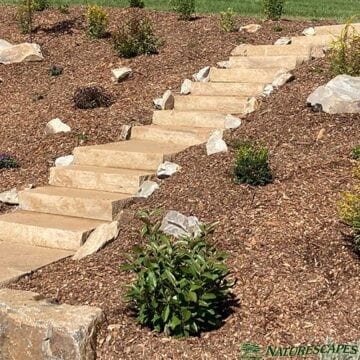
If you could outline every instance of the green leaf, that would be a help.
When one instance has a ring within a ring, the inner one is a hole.
[[[182,317],[184,322],[186,322],[190,319],[192,315],[190,311],[187,309],[182,309]]]
[[[170,324],[170,328],[174,330],[175,328],[181,324],[181,320],[174,314],[172,317]]]
[[[147,281],[152,289],[155,289],[157,285],[156,277],[154,273],[155,272],[150,271],[148,274],[147,279]]]
[[[187,294],[187,299],[192,302],[196,302],[197,300],[197,294],[195,292],[191,291],[190,290]]]
[[[216,299],[216,295],[213,293],[206,293],[201,296],[202,300],[209,300]]]
[[[170,312],[170,308],[169,304],[167,305],[166,305],[162,312],[162,316],[161,316],[164,322],[168,322],[167,321],[169,317]]]

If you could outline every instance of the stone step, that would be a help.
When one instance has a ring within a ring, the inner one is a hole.
[[[315,27],[316,35],[329,35],[327,34],[336,35],[340,35],[340,34],[343,30],[345,28],[345,24],[341,24],[339,25],[331,25],[319,26]],[[360,32],[360,23],[353,23],[355,24],[351,24],[356,30],[356,31]]]
[[[228,113],[244,113],[247,102],[248,97],[242,96],[203,96],[190,95],[186,96],[175,96],[175,105],[174,109],[180,111],[214,111]]]
[[[222,113],[207,111],[191,111],[165,110],[163,111],[155,111],[153,115],[153,124],[163,126],[178,126],[189,127],[214,128],[224,128],[225,122],[225,118],[226,114]]]
[[[296,66],[304,62],[308,58],[305,56],[245,56],[247,57],[232,56],[229,60],[229,68],[240,68],[255,69],[274,68],[278,67],[285,68],[289,70],[296,68]]]
[[[95,228],[104,222],[101,221],[49,214],[37,212],[21,211],[0,215],[0,241],[14,243],[28,244],[34,246],[44,247],[67,250],[76,250],[84,243],[88,236]]]
[[[77,189],[51,186],[47,186],[19,192],[19,196],[20,206],[23,210],[84,218],[110,221],[114,220],[116,216],[127,202],[131,199],[128,194],[114,193],[101,191]]]
[[[335,37],[331,35],[318,35],[314,36],[304,36],[292,37],[292,44],[295,45],[302,45],[314,47],[320,47],[329,46],[335,39]]]
[[[74,154],[75,160],[74,164],[79,165],[86,165],[100,167],[126,168],[131,169],[156,170],[161,163],[166,160],[171,161],[175,154],[183,150],[186,146],[150,141],[132,139],[130,140],[116,143],[101,145],[78,147],[74,149]]]
[[[306,57],[310,58],[311,52],[311,47],[307,45],[259,45],[241,44],[234,49],[231,53],[232,56],[295,56]]]
[[[204,128],[183,127],[179,126],[169,126],[149,125],[147,126],[136,126],[132,128],[132,136],[134,139],[138,139],[156,141],[162,141],[170,143],[180,144],[187,147],[199,144],[206,142],[210,134],[214,129]]]
[[[263,84],[266,83],[271,83],[274,79],[277,73],[283,69],[279,68],[259,69],[223,69],[212,68],[210,72],[210,82],[227,82],[231,83],[236,82],[242,83],[243,82],[250,82]]]
[[[67,257],[73,255],[73,251],[54,249],[29,245],[25,243],[17,243],[0,241],[0,287],[42,267],[46,265]],[[17,222],[15,227],[13,224],[11,231],[16,231]]]
[[[217,82],[218,83],[207,82],[209,83],[193,82],[191,89],[191,95],[199,96],[239,96],[248,97],[256,96],[261,94],[266,84],[256,83],[231,83],[227,82],[223,83]]]
[[[105,191],[133,194],[137,192],[141,183],[154,173],[153,172],[145,170],[124,169],[118,168],[98,167],[77,165],[73,165],[67,166],[54,167],[50,169],[50,173],[49,184],[55,186]]]

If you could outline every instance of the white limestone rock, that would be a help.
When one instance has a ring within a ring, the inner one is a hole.
[[[159,186],[156,182],[147,180],[143,182],[138,191],[135,195],[135,197],[146,198],[147,198],[153,194],[158,188],[159,190]]]
[[[122,141],[129,140],[131,136],[131,132],[132,126],[127,124],[125,124],[121,126],[120,137],[120,138]]]
[[[152,101],[156,109],[161,110],[172,110],[174,107],[174,101],[175,103],[174,97],[171,91],[172,90],[167,90],[163,95],[161,98],[158,98]]]
[[[207,155],[210,155],[221,152],[227,152],[228,148],[225,142],[222,137],[223,137],[223,131],[221,130],[216,130],[214,131],[213,131],[208,140],[206,144],[206,149]]]
[[[157,170],[157,176],[159,179],[163,179],[171,176],[177,172],[178,170],[179,172],[180,166],[177,164],[172,162],[166,161],[164,163],[160,164]]]
[[[200,236],[202,233],[201,227],[202,223],[198,219],[197,217],[193,216],[188,216],[188,217],[177,211],[171,210],[164,217],[161,225],[160,230],[166,234],[173,236],[177,238],[185,237],[189,236],[196,237]]]
[[[120,67],[122,68],[117,68],[112,70],[112,80],[116,83],[118,83],[124,80],[129,77],[132,73],[132,69],[128,67]]]
[[[289,72],[288,70],[284,69],[285,70],[281,70],[276,74],[274,79],[271,85],[275,88],[278,88],[291,81],[295,79],[294,75]]]
[[[7,191],[0,193],[0,202],[11,205],[19,205],[19,201],[18,192],[16,188],[14,188]]]
[[[282,46],[291,44],[292,41],[291,38],[287,37],[283,37],[279,38],[279,39],[275,41],[274,45],[280,45]]]
[[[225,124],[224,122],[225,129],[233,129],[238,128],[241,124],[241,119],[237,117],[230,114],[227,114],[225,118]]]
[[[207,67],[202,68],[199,72],[193,75],[193,79],[197,82],[208,82],[209,80],[210,66],[205,66]]]
[[[246,31],[248,33],[255,33],[259,31],[262,27],[261,25],[257,24],[251,24],[244,26],[240,27],[239,31]]]
[[[219,68],[226,69],[230,67],[230,65],[229,61],[219,61],[221,62],[217,62],[217,65]]]
[[[180,93],[183,95],[187,95],[191,93],[192,81],[188,79],[185,79],[182,84],[181,87]]]
[[[0,64],[10,64],[24,62],[41,61],[44,59],[39,45],[34,43],[25,43],[13,45],[6,41],[0,39]]]
[[[264,88],[262,94],[262,95],[266,97],[266,96],[270,96],[273,92],[275,90],[273,85],[271,84],[267,84]]]
[[[245,109],[244,113],[247,114],[249,114],[259,109],[260,108],[260,104],[259,100],[255,97],[252,97],[248,99]]]
[[[55,165],[56,167],[65,166],[69,166],[73,163],[74,159],[74,156],[72,155],[66,155],[68,156],[63,156],[56,159],[55,161]]]
[[[55,118],[48,122],[45,129],[46,134],[55,134],[59,133],[64,132],[66,133],[71,131],[71,128],[66,124],[62,122],[59,118]]]
[[[302,33],[302,35],[307,36],[313,36],[317,33],[316,32],[315,28],[311,27],[304,29]]]

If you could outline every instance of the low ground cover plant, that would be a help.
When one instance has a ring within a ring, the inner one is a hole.
[[[330,50],[329,55],[331,66],[332,73],[335,75],[343,74],[347,74],[353,76],[360,76],[360,33],[351,25],[352,19],[346,25],[340,35],[333,43]]]
[[[239,183],[245,183],[251,185],[265,185],[273,181],[273,175],[269,163],[269,153],[267,148],[254,142],[246,141],[242,141],[235,145],[237,150],[234,169],[235,181]]]
[[[195,0],[170,0],[170,3],[174,11],[178,13],[181,20],[190,20],[193,16],[195,12]]]
[[[43,11],[49,8],[50,7],[50,3],[49,0],[33,0],[33,9],[36,11]],[[25,4],[26,2],[28,0],[25,0]]]
[[[114,48],[118,55],[125,58],[131,58],[140,55],[146,55],[157,54],[161,41],[155,36],[152,23],[148,18],[142,16],[142,18],[135,16],[127,21],[126,23],[119,27],[112,37]]]
[[[146,239],[145,245],[133,247],[133,253],[127,256],[127,262],[121,266],[122,270],[130,271],[135,277],[134,282],[127,288],[126,299],[136,315],[136,321],[143,326],[147,326],[156,331],[179,337],[186,337],[192,335],[197,335],[204,331],[213,329],[221,325],[225,312],[232,297],[230,290],[235,285],[233,281],[228,280],[229,271],[225,261],[227,255],[219,251],[207,242],[207,238],[213,230],[213,226],[204,226],[202,235],[195,238],[189,237],[180,239],[176,239],[164,234],[160,230],[160,221],[151,221],[152,214],[142,213],[140,217],[145,222],[140,234]]]
[[[0,169],[5,169],[18,168],[19,166],[19,165],[16,159],[10,155],[9,154],[1,153],[0,154]]]
[[[129,6],[131,7],[144,8],[145,6],[145,4],[143,0],[129,0]]]
[[[284,7],[284,0],[263,0],[263,10],[267,19],[276,21],[281,19],[283,13]]]
[[[86,16],[87,28],[87,32],[90,37],[95,38],[101,38],[105,36],[109,21],[108,19],[108,15],[105,10],[101,7],[96,5],[92,5],[87,8],[85,18]]]
[[[113,98],[103,87],[96,85],[88,85],[90,86],[80,87],[75,91],[73,98],[74,103],[76,108],[83,109],[91,109],[99,107],[107,107],[111,106],[114,102]]]
[[[63,68],[60,66],[54,65],[50,67],[49,72],[50,76],[60,76],[63,72]]]
[[[353,159],[358,160],[360,160],[360,145],[355,146],[352,150],[352,155]]]
[[[227,11],[223,12],[220,13],[220,27],[223,31],[228,32],[234,32],[238,30],[238,28],[236,24],[236,14],[233,10],[232,8],[228,8]]]

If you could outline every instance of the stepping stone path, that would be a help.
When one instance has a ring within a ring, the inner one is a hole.
[[[310,58],[313,51],[329,45],[334,35],[338,35],[344,26],[324,26],[315,28],[315,35],[294,37],[290,45],[240,45],[233,50],[226,69],[211,68],[209,74],[209,82],[195,82],[191,84],[191,95],[174,95],[174,106],[172,110],[162,110],[154,111],[152,125],[132,127],[131,138],[127,141],[102,145],[76,147],[74,151],[74,162],[69,166],[52,167],[50,171],[49,186],[19,192],[19,200],[21,210],[0,216],[0,286],[12,280],[49,263],[74,254],[86,241],[89,236],[99,225],[117,220],[122,208],[134,197],[142,183],[155,173],[159,165],[166,161],[171,161],[175,154],[191,146],[205,143],[214,130],[224,130],[228,114],[240,117],[245,114],[249,98],[260,97],[266,85],[271,84],[279,71],[289,71]]]

